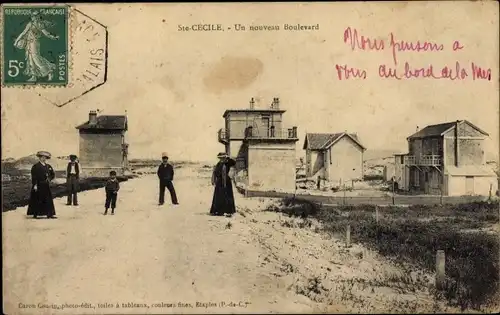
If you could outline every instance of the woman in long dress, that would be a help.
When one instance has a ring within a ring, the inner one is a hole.
[[[235,213],[236,211],[231,179],[229,175],[230,168],[236,164],[235,160],[231,159],[227,154],[223,153],[218,154],[219,161],[214,168],[212,176],[212,184],[214,187],[213,199],[210,211],[210,215],[222,215],[226,214],[231,215]]]
[[[55,218],[55,208],[52,194],[50,188],[50,183],[55,177],[55,173],[52,167],[46,163],[46,159],[50,159],[51,155],[49,152],[44,151],[40,151],[36,154],[39,160],[31,169],[32,185],[27,215],[33,215],[34,219],[40,216],[46,216],[49,218]]]
[[[39,12],[34,12],[24,30],[16,39],[14,43],[15,48],[25,49],[26,66],[24,72],[24,74],[30,77],[28,81],[33,82],[40,78],[47,77],[50,82],[53,77],[53,73],[56,68],[56,64],[52,63],[42,56],[40,52],[40,38],[43,36],[56,41],[59,37],[51,34],[45,29],[53,23],[41,19]]]

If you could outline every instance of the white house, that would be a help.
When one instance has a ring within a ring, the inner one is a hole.
[[[344,182],[354,180],[362,179],[364,174],[363,165],[363,155],[366,149],[360,142],[356,134],[344,132],[342,133],[307,133],[305,139],[303,149],[306,150],[306,177],[315,177],[322,176],[326,181],[337,182]]]

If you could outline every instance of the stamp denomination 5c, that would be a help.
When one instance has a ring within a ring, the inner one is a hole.
[[[2,62],[2,81],[5,86],[20,85],[43,85],[66,86],[69,82],[69,60],[70,56],[69,25],[70,18],[68,5],[52,5],[48,6],[32,5],[2,6],[3,27]]]

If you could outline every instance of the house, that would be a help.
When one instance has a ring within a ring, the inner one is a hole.
[[[396,162],[401,166],[400,170],[401,178],[397,178],[405,189],[418,193],[449,196],[478,195],[483,195],[487,196],[495,193],[498,188],[497,176],[491,167],[486,164],[483,146],[488,134],[467,120],[459,120],[459,121],[430,125],[421,130],[417,128],[417,132],[407,138],[409,154],[396,156]]]
[[[294,191],[296,179],[296,157],[297,127],[283,128],[283,115],[286,110],[280,109],[279,98],[274,98],[269,108],[255,108],[255,102],[252,98],[248,109],[229,109],[224,112],[225,128],[218,130],[218,141],[225,145],[225,152],[237,160],[236,172],[246,172],[246,183],[247,189],[254,190],[277,191]]]
[[[410,168],[405,165],[405,158],[406,154],[400,154],[395,154],[394,157],[394,168],[393,166],[394,171],[392,175],[394,176],[394,180],[395,180],[397,184],[397,188],[400,190],[407,191],[409,190],[408,185],[409,184]]]
[[[125,141],[125,137],[128,126],[126,115],[97,115],[97,111],[90,111],[88,121],[76,127],[79,132],[79,158],[83,176],[88,177],[96,177],[109,176],[110,170],[115,170],[118,175],[123,175],[128,167],[128,145]]]
[[[306,150],[306,177],[315,177],[319,176],[328,181],[343,183],[349,181],[362,179],[364,174],[363,163],[363,155],[366,149],[360,142],[356,134],[344,132],[342,133],[307,133],[304,142],[303,149]]]

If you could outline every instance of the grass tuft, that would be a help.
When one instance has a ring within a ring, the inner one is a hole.
[[[425,206],[411,206],[407,208],[387,207],[379,208],[379,222],[375,222],[375,206],[369,205],[330,207],[322,206],[311,201],[289,198],[283,200],[280,206],[267,209],[269,211],[281,212],[293,217],[309,218],[314,216],[322,225],[323,231],[332,235],[342,233],[347,225],[351,225],[351,239],[379,252],[397,263],[408,263],[434,273],[437,249],[444,250],[446,255],[446,272],[447,280],[444,288],[441,292],[434,291],[437,297],[445,298],[452,305],[467,309],[480,310],[493,302],[499,283],[499,240],[497,235],[478,230],[499,222],[498,203],[478,202],[459,205]],[[294,227],[302,226],[294,223]],[[466,230],[474,233],[465,233]],[[411,281],[407,278],[404,282]]]

